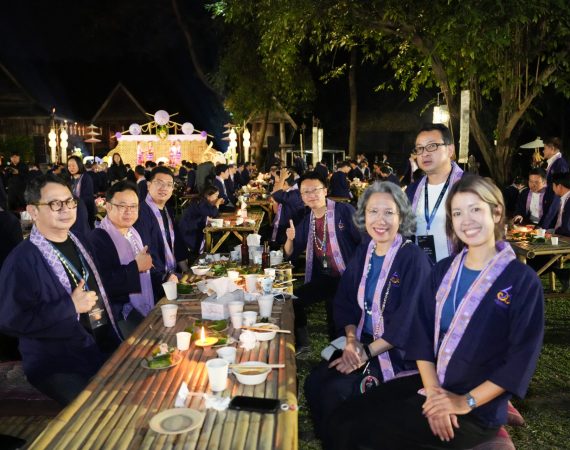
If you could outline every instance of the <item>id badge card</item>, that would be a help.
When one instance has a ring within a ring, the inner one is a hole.
[[[89,321],[91,329],[94,330],[108,323],[108,318],[105,310],[101,308],[96,305],[89,313]]]
[[[417,238],[417,243],[420,248],[428,255],[434,264],[437,262],[436,257],[435,244],[433,235],[418,235]]]

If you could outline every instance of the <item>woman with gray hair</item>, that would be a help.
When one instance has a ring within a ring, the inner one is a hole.
[[[422,250],[403,236],[414,234],[415,228],[415,217],[406,196],[398,186],[390,182],[375,182],[360,197],[354,220],[356,226],[369,235],[371,239],[357,248],[340,281],[333,305],[334,321],[339,333],[346,335],[346,344],[343,351],[332,356],[330,361],[315,368],[307,379],[305,390],[317,431],[321,438],[326,438],[324,431],[330,414],[345,400],[373,389],[383,388],[383,383],[398,378],[385,387],[394,392],[422,386],[415,363],[404,359],[402,347],[406,342],[423,283],[431,273],[431,262]]]

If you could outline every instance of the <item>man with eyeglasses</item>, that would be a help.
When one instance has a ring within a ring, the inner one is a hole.
[[[298,184],[302,200],[310,210],[296,227],[291,219],[286,232],[287,239],[284,246],[285,255],[294,262],[302,252],[306,252],[305,283],[302,287],[295,289],[295,294],[298,298],[294,300],[295,322],[295,334],[298,354],[308,351],[310,342],[307,327],[306,306],[319,301],[325,301],[328,331],[331,340],[336,337],[336,328],[333,323],[332,310],[332,302],[340,279],[355,249],[361,240],[361,236],[352,219],[356,209],[347,203],[335,202],[326,198],[327,187],[325,181],[315,172],[307,172],[299,179]]]
[[[174,184],[174,178],[170,169],[163,166],[157,166],[151,172],[148,183],[148,193],[145,199],[140,204],[139,216],[134,226],[139,233],[143,242],[148,243],[153,265],[151,276],[155,298],[160,298],[164,295],[162,284],[167,281],[179,281],[175,274],[178,269],[183,272],[188,270],[187,260],[188,256],[188,250],[174,220],[174,215],[167,209],[166,204],[173,194]]]
[[[554,200],[554,192],[547,189],[546,172],[540,168],[534,168],[529,171],[528,182],[529,187],[522,190],[518,197],[515,216],[513,218],[513,223],[529,223],[537,225],[542,228],[549,228],[553,227],[554,223],[545,223],[550,206]]]
[[[0,273],[0,285],[3,291],[0,306],[0,331],[19,338],[19,349],[22,355],[24,371],[29,381],[42,392],[65,405],[72,401],[84,388],[106,358],[106,354],[114,350],[120,341],[118,329],[98,269],[88,250],[89,246],[69,231],[76,218],[77,201],[65,181],[54,175],[43,175],[29,182],[25,192],[27,211],[31,216],[34,223],[30,237],[18,245],[8,257]]]
[[[155,305],[150,271],[152,264],[152,259],[145,244],[137,230],[133,226],[138,217],[139,203],[137,188],[132,182],[120,181],[111,186],[106,192],[106,215],[99,227],[90,233],[89,239],[99,266],[101,270],[101,275],[106,288],[114,315],[117,319],[119,328],[123,337],[128,337]]]
[[[406,191],[417,220],[416,242],[430,257],[434,263],[448,256],[453,253],[453,244],[446,236],[446,224],[445,203],[450,187],[462,177],[463,172],[457,164],[452,160],[454,155],[454,146],[449,128],[442,124],[427,124],[419,131],[412,151],[416,156],[416,160],[419,167],[425,174],[420,180],[409,185]]]

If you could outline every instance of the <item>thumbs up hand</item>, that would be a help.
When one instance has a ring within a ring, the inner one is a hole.
[[[292,220],[290,220],[289,223],[290,225],[288,229],[287,227],[286,233],[287,239],[291,241],[294,241],[295,237],[295,227]]]
[[[138,270],[140,272],[145,272],[151,269],[152,265],[152,260],[151,256],[147,253],[148,251],[148,246],[146,246],[136,255],[135,260],[137,264]]]

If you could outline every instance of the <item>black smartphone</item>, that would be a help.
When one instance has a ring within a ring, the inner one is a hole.
[[[245,396],[236,396],[231,401],[229,405],[230,409],[241,411],[248,411],[264,413],[274,413],[278,411],[281,404],[280,400],[271,398],[261,398]]]

